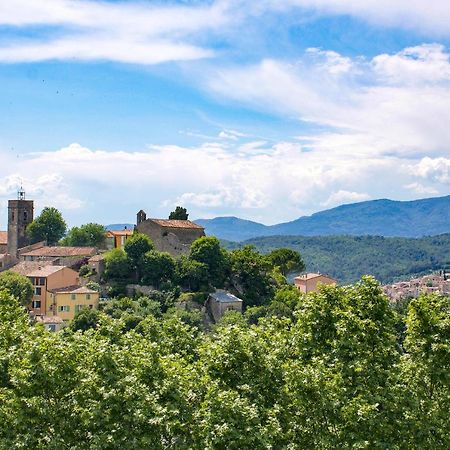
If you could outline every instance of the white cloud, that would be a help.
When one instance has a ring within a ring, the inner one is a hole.
[[[201,6],[185,6],[175,5],[165,6],[139,2],[124,2],[110,3],[99,1],[42,0],[38,2],[31,0],[16,0],[12,2],[0,2],[0,25],[11,25],[16,27],[41,26],[50,25],[58,28],[58,33],[54,34],[49,31],[37,31],[32,39],[17,38],[4,41],[0,48],[0,61],[9,63],[18,62],[31,62],[55,59],[86,60],[109,60],[127,63],[146,64],[155,64],[167,61],[177,61],[197,59],[213,56],[213,50],[192,43],[196,35],[224,26],[230,19],[221,3]]]
[[[215,93],[253,107],[258,110],[264,109],[282,115],[293,115],[304,121],[334,128],[335,132],[329,132],[319,136],[315,135],[308,145],[312,148],[323,146],[349,152],[363,152],[369,155],[380,154],[409,156],[418,155],[440,156],[448,153],[450,145],[450,96],[450,68],[449,55],[441,45],[424,45],[404,50],[396,55],[380,55],[369,61],[357,58],[345,65],[346,69],[341,71],[338,78],[328,70],[323,70],[323,61],[310,61],[311,50],[306,57],[294,63],[275,60],[264,60],[256,65],[223,69],[209,74],[209,88]]]
[[[348,203],[352,203],[364,201],[370,199],[369,195],[365,193],[352,192],[343,190],[341,190],[332,193],[325,202],[322,202],[321,205],[325,207],[330,207]]]
[[[133,222],[136,211],[144,207],[150,217],[164,217],[173,206],[180,204],[188,208],[191,218],[222,215],[236,215],[267,223],[274,223],[288,220],[345,202],[361,201],[369,198],[392,197],[399,199],[411,199],[419,192],[411,187],[421,176],[410,168],[417,165],[434,180],[426,183],[440,195],[448,193],[448,186],[438,181],[445,181],[440,171],[437,179],[424,169],[428,163],[418,159],[360,154],[343,151],[339,146],[331,149],[323,141],[312,151],[305,151],[303,144],[296,142],[283,142],[273,145],[259,143],[254,152],[242,152],[239,143],[224,145],[212,142],[195,147],[165,146],[152,146],[147,150],[136,152],[93,150],[75,143],[59,150],[29,155],[19,160],[11,157],[0,166],[0,202],[14,197],[21,179],[29,196],[36,200],[37,209],[49,205],[59,207],[72,225],[90,221],[105,223],[120,222]],[[0,220],[4,225],[6,216],[4,211]]]
[[[352,61],[349,57],[344,57],[335,51],[323,50],[316,48],[309,48],[305,51],[311,55],[316,56],[319,60],[319,62],[321,58],[323,61],[318,63],[318,67],[325,70],[331,74],[337,75],[349,72],[354,66]]]
[[[410,190],[417,194],[424,195],[433,195],[438,193],[438,192],[435,188],[427,186],[425,186],[419,182],[415,182],[404,186],[406,189],[410,189]]]
[[[376,56],[373,61],[375,72],[380,76],[394,83],[432,84],[439,81],[450,80],[450,72],[449,55],[445,50],[444,46],[437,44],[427,44],[408,48],[394,55],[384,54]]]
[[[128,63],[149,65],[170,61],[185,61],[211,57],[215,54],[213,50],[215,39],[219,36],[218,43],[234,41],[237,47],[241,29],[254,22],[259,28],[264,27],[264,14],[280,13],[290,17],[292,10],[303,12],[314,11],[316,15],[349,15],[376,25],[398,27],[417,30],[432,36],[450,36],[450,3],[446,0],[394,0],[261,0],[257,2],[238,0],[220,0],[182,4],[175,2],[143,2],[139,0],[108,2],[97,0],[16,0],[0,2],[0,24],[20,29],[32,29],[34,33],[25,33],[31,37],[25,38],[20,34],[15,38],[3,39],[0,49],[0,61],[9,63],[54,60],[108,60]],[[323,59],[322,69],[335,76],[351,71],[352,61],[333,51],[314,49],[316,56]],[[397,61],[384,61],[381,55],[377,64],[385,70],[394,65],[406,66],[400,55]],[[409,70],[415,71],[421,64],[412,65],[408,60]]]
[[[324,15],[349,15],[371,24],[388,27],[397,27],[409,30],[414,30],[433,35],[450,35],[450,3],[446,0],[431,0],[427,1],[421,0],[260,0],[258,7],[260,11],[269,8],[276,10],[287,10],[293,8],[301,8],[311,10]]]
[[[444,184],[450,184],[450,158],[443,158],[445,157],[436,158],[424,157],[420,162],[410,167],[411,173],[416,173],[420,177],[432,181]]]

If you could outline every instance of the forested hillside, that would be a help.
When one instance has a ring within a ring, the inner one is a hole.
[[[354,282],[365,274],[370,274],[376,277],[381,283],[388,283],[394,280],[411,274],[422,273],[450,266],[450,233],[441,235],[417,239],[407,238],[388,238],[377,236],[326,236],[320,237],[280,236],[264,237],[253,239],[240,243],[224,242],[225,246],[230,249],[247,244],[254,245],[259,251],[268,252],[274,249],[284,247],[293,249],[300,252],[305,263],[308,271],[318,271],[332,275],[344,283]]]

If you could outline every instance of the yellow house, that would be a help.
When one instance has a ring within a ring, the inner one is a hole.
[[[320,284],[327,285],[337,285],[337,280],[329,276],[323,274],[317,273],[306,273],[294,278],[294,283],[297,288],[303,293],[316,292]]]
[[[64,266],[50,265],[51,264],[35,261],[32,262],[24,261],[11,268],[11,271],[27,276],[30,280],[33,286],[33,296],[31,304],[28,309],[34,316],[41,315],[45,315],[52,301],[49,297],[50,291],[60,288],[65,288],[69,286],[79,285],[79,276],[77,272],[68,267]]]
[[[75,285],[77,286],[71,286],[53,289],[49,293],[49,300],[47,304],[47,316],[58,316],[66,322],[72,320],[77,312],[85,308],[94,309],[98,309],[99,301],[99,293],[96,291],[83,286]]]
[[[115,248],[123,249],[128,238],[129,238],[133,235],[134,231],[129,229],[125,229],[123,230],[113,230],[107,231],[106,235],[107,249],[109,250]]]

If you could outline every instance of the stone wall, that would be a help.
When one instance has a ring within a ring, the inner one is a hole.
[[[178,256],[182,254],[188,254],[190,246],[195,240],[204,235],[203,229],[167,227],[163,227],[149,219],[142,222],[137,225],[137,231],[147,235],[153,242],[157,250],[160,251],[167,252],[174,256]]]

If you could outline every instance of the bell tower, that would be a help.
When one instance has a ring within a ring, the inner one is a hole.
[[[32,200],[26,200],[25,196],[25,192],[22,186],[21,186],[17,194],[17,200],[8,200],[8,228],[7,253],[15,257],[19,248],[25,247],[28,243],[26,235],[26,228],[33,220],[34,205]]]

